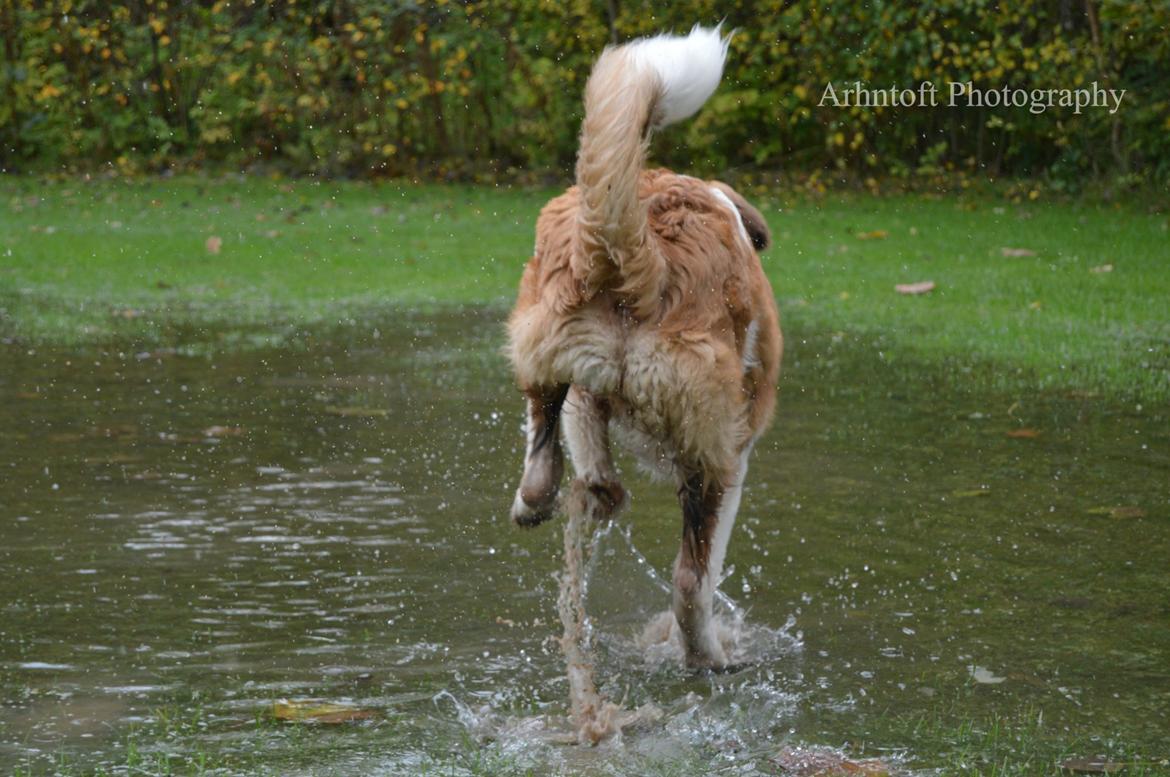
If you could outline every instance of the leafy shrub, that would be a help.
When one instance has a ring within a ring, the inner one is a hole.
[[[1170,4],[1117,0],[929,0],[917,3],[861,0],[701,0],[688,4],[530,0],[412,2],[408,0],[135,0],[0,0],[0,166],[10,170],[112,163],[128,170],[163,168],[180,162],[237,167],[275,165],[292,171],[342,175],[416,175],[461,177],[514,170],[569,170],[575,153],[583,83],[596,53],[609,41],[721,20],[736,31],[724,84],[698,120],[661,138],[655,152],[662,161],[699,169],[820,170],[865,177],[951,171],[1047,177],[1064,186],[1094,175],[1170,179]],[[981,88],[1064,89],[1097,83],[1128,91],[1118,113],[1051,108],[1038,115],[1016,108],[847,108],[818,105],[827,83],[844,88],[857,80],[876,88],[969,80]]]

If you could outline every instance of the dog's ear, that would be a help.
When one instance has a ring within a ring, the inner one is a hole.
[[[717,187],[727,195],[738,211],[742,222],[754,247],[758,251],[762,251],[768,248],[772,242],[769,227],[761,212],[752,205],[741,195],[729,186],[721,182],[714,182]]]

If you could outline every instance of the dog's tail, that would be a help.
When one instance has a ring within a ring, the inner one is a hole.
[[[720,29],[695,26],[687,36],[661,35],[606,49],[595,65],[585,90],[585,113],[575,176],[582,196],[579,214],[582,254],[588,279],[599,281],[616,270],[621,279],[617,288],[637,314],[646,314],[657,305],[664,274],[664,259],[654,240],[649,239],[646,208],[638,199],[638,182],[651,132],[694,115],[714,91],[721,77],[729,40],[721,36]]]

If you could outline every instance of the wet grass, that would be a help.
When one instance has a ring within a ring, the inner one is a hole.
[[[154,345],[199,339],[194,327],[214,325],[219,346],[245,347],[252,341],[268,343],[306,325],[339,324],[364,330],[363,321],[375,310],[475,304],[506,309],[531,248],[534,218],[552,190],[249,179],[46,182],[28,177],[0,180],[0,337],[23,343],[85,344],[117,337]],[[1000,390],[1056,388],[1165,400],[1170,397],[1170,322],[1164,312],[1170,293],[1170,217],[1135,204],[1009,202],[989,195],[895,196],[834,195],[824,199],[789,199],[777,194],[755,196],[774,228],[775,246],[764,256],[793,349],[808,335],[830,333],[871,339],[890,368],[938,365],[960,383]],[[896,283],[935,281],[935,291],[921,296],[899,295]]]
[[[261,714],[253,721],[225,720],[209,723],[214,713],[199,707],[170,707],[157,710],[149,722],[129,730],[116,745],[120,756],[97,766],[62,752],[48,765],[44,761],[13,767],[13,777],[70,777],[129,774],[162,776],[216,774],[280,774],[309,769],[315,774],[402,773],[403,768],[422,777],[509,777],[542,774],[610,773],[602,769],[580,770],[569,762],[549,773],[550,764],[535,767],[491,741],[479,741],[463,731],[434,731],[427,742],[430,753],[400,761],[390,760],[375,768],[366,761],[350,762],[356,743],[376,762],[378,738],[386,736],[388,725],[358,724],[339,728],[280,724]],[[1170,774],[1170,753],[1147,754],[1120,739],[1106,741],[1064,737],[1046,722],[1041,708],[1026,708],[1007,715],[993,714],[982,718],[964,717],[961,707],[944,711],[891,716],[886,722],[900,737],[915,742],[912,763],[879,751],[867,752],[865,743],[850,745],[850,757],[816,774],[879,774],[862,768],[862,761],[882,760],[891,775],[919,773],[987,777],[1043,777],[1056,774],[1110,772],[1132,777],[1165,777]],[[789,775],[779,764],[784,761],[768,753],[699,752],[629,754],[625,768],[648,777],[670,777],[718,772]],[[234,744],[225,748],[207,740],[210,734],[221,740],[229,733]],[[801,742],[801,749],[817,746]],[[823,752],[833,752],[837,742]],[[1085,764],[1098,761],[1100,768]]]
[[[917,769],[938,770],[943,774],[1006,777],[1027,777],[1067,773],[1119,771],[1129,777],[1151,777],[1170,774],[1170,753],[1148,753],[1126,742],[1123,737],[1105,739],[1074,736],[1047,722],[1042,708],[1025,706],[1008,713],[993,713],[980,717],[972,717],[964,711],[970,708],[970,699],[963,693],[946,708],[930,713],[917,712],[890,716],[885,723],[901,740],[914,742],[914,764]],[[1062,764],[1073,765],[1093,761],[1103,764],[1099,770],[1088,767],[1062,769]]]

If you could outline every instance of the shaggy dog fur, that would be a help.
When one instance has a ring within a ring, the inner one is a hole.
[[[643,168],[651,131],[695,113],[719,83],[727,45],[717,29],[696,28],[687,36],[660,36],[605,50],[588,80],[575,186],[546,204],[537,222],[535,253],[526,268],[509,325],[509,354],[528,405],[528,442],[524,474],[512,508],[513,521],[526,526],[541,523],[553,512],[563,471],[560,427],[577,475],[604,513],[613,513],[627,501],[609,452],[610,427],[652,471],[674,478],[682,510],[682,542],[673,570],[673,606],[690,666],[720,668],[728,661],[711,620],[712,601],[738,506],[749,452],[773,415],[781,349],[777,308],[757,254],[771,239],[762,215],[726,184]]]

